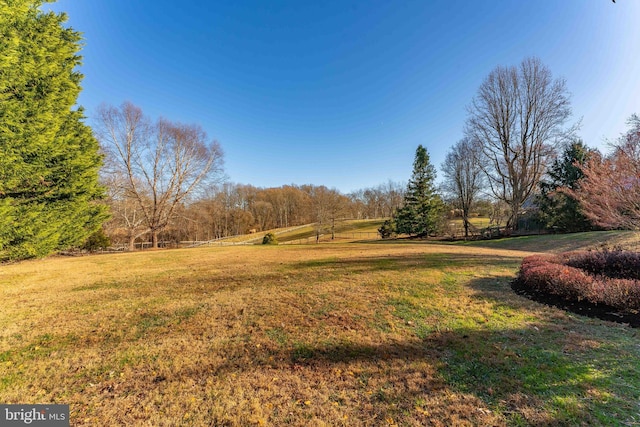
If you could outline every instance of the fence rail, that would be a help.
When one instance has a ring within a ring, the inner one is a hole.
[[[186,248],[220,246],[236,246],[253,245],[261,242],[263,238],[263,234],[258,232],[258,235],[240,235],[228,236],[212,239],[202,241],[198,240],[191,240],[176,242],[162,240],[158,242],[158,248]],[[324,243],[333,241],[348,240],[377,240],[381,239],[379,233],[375,232],[360,232],[355,231],[347,232],[335,233],[333,240],[330,233],[321,234],[318,238],[315,235],[287,240],[280,241],[280,244],[307,244]],[[308,223],[307,225],[291,227],[275,232],[276,236],[285,234],[309,227]],[[127,251],[129,247],[127,243],[118,243],[113,245],[108,249],[111,251]],[[135,242],[135,250],[143,250],[152,248],[152,242]]]

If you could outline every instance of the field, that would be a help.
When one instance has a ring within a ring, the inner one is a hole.
[[[640,337],[637,330],[622,324],[581,317],[522,298],[509,289],[522,258],[532,252],[597,246],[605,242],[632,242],[633,235],[617,233],[585,233],[571,236],[548,236],[446,245],[411,242],[340,243],[311,245],[211,247],[70,258],[60,257],[0,266],[0,403],[70,403],[72,425],[294,425],[298,426],[421,425],[640,425]]]
[[[220,239],[211,242],[210,245],[254,244],[261,244],[263,237],[268,233],[274,233],[280,243],[303,244],[316,243],[316,229],[315,224],[307,224],[307,225],[261,231],[256,233],[233,236]],[[334,231],[336,235],[334,240],[353,240],[357,238],[375,239],[379,237],[378,229],[381,225],[383,221],[379,219],[368,220],[349,220],[336,222]],[[332,241],[330,232],[327,227],[323,227],[319,237],[319,242],[327,242]]]

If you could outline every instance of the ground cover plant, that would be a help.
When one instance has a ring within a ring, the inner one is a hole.
[[[0,401],[7,403],[70,403],[72,425],[442,425],[632,425],[640,420],[640,339],[636,330],[619,324],[579,316],[526,299],[510,291],[510,285],[526,252],[466,245],[440,245],[411,242],[280,246],[262,245],[204,248],[40,260],[0,266]]]

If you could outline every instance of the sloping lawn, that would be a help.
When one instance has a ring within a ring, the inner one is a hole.
[[[481,240],[464,242],[460,241],[452,244],[478,247],[513,250],[556,253],[579,250],[595,250],[621,248],[640,252],[640,233],[632,231],[598,231],[553,235],[534,235],[488,240]]]
[[[321,425],[336,426],[381,425],[633,425],[640,422],[640,338],[637,330],[624,325],[585,318],[542,305],[514,294],[509,284],[526,252],[464,245],[396,244],[349,244],[204,248],[72,258],[57,258],[0,266],[0,403],[70,403],[72,425]]]

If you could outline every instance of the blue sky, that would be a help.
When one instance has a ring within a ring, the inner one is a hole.
[[[571,95],[574,122],[583,119],[579,134],[588,145],[606,151],[606,141],[616,139],[626,129],[625,122],[632,113],[640,113],[640,0],[525,0],[321,1],[229,1],[61,0],[44,8],[67,12],[70,26],[84,34],[83,91],[78,99],[91,119],[100,103],[118,105],[129,100],[151,116],[202,125],[210,137],[219,141],[225,152],[225,172],[230,181],[262,187],[309,184],[324,185],[347,192],[391,181],[404,182],[409,179],[416,147],[421,144],[428,148],[433,165],[440,166],[449,147],[462,137],[467,108],[484,78],[498,65],[516,65],[527,56],[538,56],[554,75],[565,79]]]

